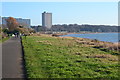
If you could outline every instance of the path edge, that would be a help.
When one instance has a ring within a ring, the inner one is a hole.
[[[20,35],[20,39],[21,49],[22,53],[21,51],[22,55],[22,63],[23,67],[24,71],[23,69],[24,78],[27,79],[28,77],[27,76],[27,72],[25,64],[26,65],[24,50],[24,47],[22,43],[24,43],[22,41],[22,37]]]

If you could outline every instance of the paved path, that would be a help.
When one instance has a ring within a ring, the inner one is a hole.
[[[2,78],[25,78],[24,71],[23,61],[22,56],[22,48],[21,47],[20,38],[16,38],[12,37],[12,38],[2,44]]]
[[[1,80],[2,76],[2,43],[0,43],[0,80]]]

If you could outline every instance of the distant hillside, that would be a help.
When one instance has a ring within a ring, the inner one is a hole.
[[[38,31],[50,31],[48,30],[56,32],[62,32],[60,31],[65,32],[79,32],[83,31],[92,32],[118,32],[118,26],[114,26],[104,25],[83,25],[71,24],[67,25],[65,24],[63,25],[53,25],[51,29],[48,29],[44,27],[40,26],[32,26],[32,29],[33,27],[36,31],[40,32]]]
[[[86,31],[91,32],[118,32],[118,26],[113,26],[99,25],[80,25],[74,24],[76,25],[54,25],[52,28],[53,31],[61,31],[74,32]]]

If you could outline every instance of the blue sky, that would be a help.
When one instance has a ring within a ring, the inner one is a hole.
[[[45,11],[47,12],[51,12],[53,17],[52,16],[53,24],[85,24],[86,24],[109,25],[118,25],[118,3],[116,2],[3,2],[2,5],[2,14],[0,14],[0,15],[5,16],[10,16],[19,18],[27,18],[31,19],[31,24],[34,25],[41,25],[42,21],[41,19],[42,17],[41,13]]]

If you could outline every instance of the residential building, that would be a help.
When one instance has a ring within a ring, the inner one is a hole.
[[[20,24],[19,25],[24,27],[25,28],[30,28],[31,24],[31,20],[29,19],[16,18],[15,17],[16,21]],[[10,18],[8,17],[2,17],[2,24],[7,27],[6,19]]]
[[[52,13],[48,13],[44,12],[43,14],[42,12],[42,27],[45,27],[49,29],[52,27]]]

